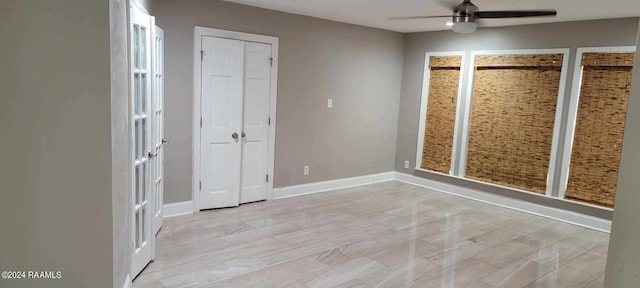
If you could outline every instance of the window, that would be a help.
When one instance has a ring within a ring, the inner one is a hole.
[[[586,52],[582,49],[576,59],[580,63],[576,71],[578,81],[574,81],[574,93],[572,108],[575,119],[569,121],[575,123],[573,134],[569,133],[567,141],[569,146],[565,151],[570,157],[567,168],[565,198],[613,208],[615,197],[627,108],[633,65],[634,53],[628,52]],[[602,48],[586,50],[608,50]]]
[[[457,101],[459,93],[461,64],[462,64],[462,56],[457,56],[429,56],[428,64],[428,79],[427,100],[426,107],[421,107],[426,110],[425,128],[422,143],[422,155],[420,163],[420,167],[424,169],[449,174],[451,172],[455,124],[457,108]]]
[[[479,55],[475,56],[475,67],[467,149],[465,177],[495,184],[542,194],[546,194],[554,141],[554,132],[558,99],[561,84],[563,60],[564,54],[513,54]]]

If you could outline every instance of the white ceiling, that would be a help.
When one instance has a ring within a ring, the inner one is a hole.
[[[438,2],[461,3],[462,0],[300,0],[224,0],[241,4],[331,20],[401,32],[437,31],[451,29],[444,24],[450,19],[445,18],[418,20],[392,21],[387,17],[396,16],[439,15],[453,14]],[[485,20],[481,21],[481,27],[489,27],[582,20],[633,17],[640,16],[640,0],[476,0],[472,2],[482,10],[545,9],[558,9],[558,16],[554,18],[535,18],[496,20]]]

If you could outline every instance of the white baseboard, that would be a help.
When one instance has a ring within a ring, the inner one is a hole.
[[[383,173],[304,184],[279,188],[275,188],[273,192],[273,199],[278,199],[353,187],[394,180],[407,183],[437,191],[507,208],[532,214],[580,226],[599,231],[610,233],[611,229],[611,221],[596,217],[567,210],[545,206],[514,198],[441,182],[393,171]],[[164,218],[193,213],[193,200],[164,205]]]
[[[394,180],[394,172],[387,172],[383,173],[347,178],[312,183],[279,188],[275,188],[273,194],[273,199],[278,199],[302,195],[347,188],[381,182]]]
[[[125,279],[123,286],[123,288],[131,288],[133,287],[132,282],[132,280],[129,274],[128,274]]]
[[[394,179],[403,182],[423,187],[445,193],[507,208],[557,220],[599,231],[610,233],[611,229],[611,221],[596,217],[561,209],[554,208],[495,194],[431,180],[399,172],[394,172]]]
[[[178,202],[174,203],[164,204],[163,209],[163,218],[178,216],[182,215],[191,214],[193,213],[193,201],[184,201],[182,202]]]

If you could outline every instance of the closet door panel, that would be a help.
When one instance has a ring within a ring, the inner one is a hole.
[[[241,163],[242,147],[240,137],[242,126],[244,45],[242,41],[205,36],[202,40],[204,55],[202,63],[202,117],[201,140],[201,177],[202,185],[200,194],[199,209],[206,209],[238,206],[240,197]]]
[[[267,172],[269,129],[269,115],[271,83],[271,45],[259,43],[245,42],[245,49],[244,101],[242,144],[242,171],[241,196],[240,203],[252,202],[266,199],[267,185]]]

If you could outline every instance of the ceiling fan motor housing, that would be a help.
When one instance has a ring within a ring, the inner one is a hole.
[[[471,2],[469,0],[465,0],[464,2],[459,5],[455,7],[454,12],[453,19],[453,23],[478,23],[478,18],[476,14],[479,10],[479,8]]]
[[[479,10],[479,8],[468,0],[465,0],[463,3],[455,7],[454,11],[453,20],[453,28],[454,32],[461,33],[471,33],[475,31],[477,27],[478,23],[478,18],[476,14]]]

